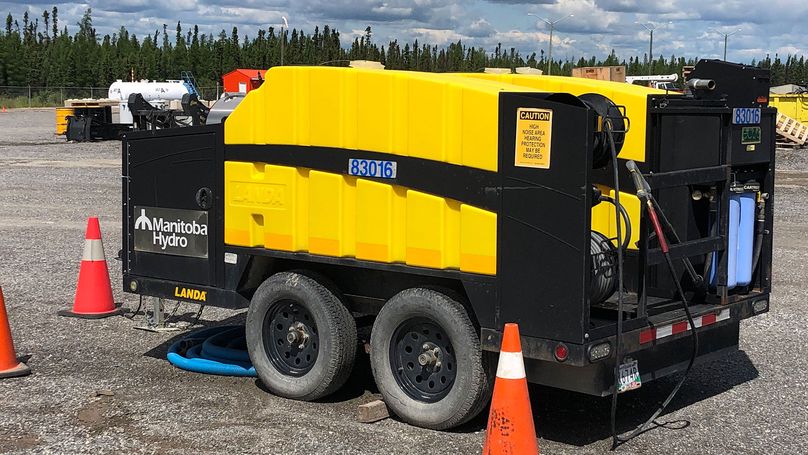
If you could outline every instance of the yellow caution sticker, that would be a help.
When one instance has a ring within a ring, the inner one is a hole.
[[[515,166],[546,169],[550,168],[552,122],[553,110],[533,108],[519,108],[517,112],[515,158]]]

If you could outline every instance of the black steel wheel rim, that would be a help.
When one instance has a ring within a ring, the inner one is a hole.
[[[393,374],[400,388],[412,398],[418,401],[432,403],[439,401],[449,393],[455,380],[457,368],[454,350],[448,335],[439,325],[426,318],[417,318],[403,322],[393,334],[390,346],[390,362]]]
[[[303,306],[293,300],[281,300],[271,306],[265,317],[263,331],[264,347],[270,361],[277,370],[285,375],[297,377],[303,376],[311,370],[317,360],[319,344],[319,340],[317,328],[313,315]]]

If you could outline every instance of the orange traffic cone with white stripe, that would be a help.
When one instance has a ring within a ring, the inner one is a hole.
[[[0,378],[5,378],[22,376],[30,374],[30,368],[22,362],[19,361],[16,355],[5,305],[2,289],[0,287]]]
[[[107,265],[105,258],[99,222],[97,217],[89,217],[86,230],[84,250],[80,268],[74,303],[72,310],[62,310],[57,313],[62,316],[95,319],[121,314],[122,310],[114,303]]]
[[[522,353],[518,325],[513,323],[505,324],[497,371],[483,451],[483,455],[516,454],[522,455],[531,454],[538,454],[539,450],[534,426]]]

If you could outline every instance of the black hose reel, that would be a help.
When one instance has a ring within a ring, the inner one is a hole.
[[[598,126],[594,139],[593,162],[593,169],[601,168],[607,165],[610,160],[611,154],[610,146],[606,129],[610,128],[613,136],[615,149],[619,154],[625,141],[625,135],[628,131],[630,123],[625,111],[625,107],[616,104],[608,98],[602,95],[594,93],[589,93],[579,96],[586,106],[595,111],[598,116]]]
[[[625,141],[625,136],[629,127],[629,120],[626,115],[624,106],[618,106],[610,99],[594,92],[578,96],[585,105],[596,112],[598,117],[598,123],[594,138],[592,165],[593,169],[603,168],[610,162],[612,154],[609,132],[610,130],[616,154],[620,152]],[[599,305],[613,295],[617,288],[617,248],[607,236],[595,231],[591,231],[591,238],[590,251],[591,256],[590,303]],[[599,191],[593,187],[598,196],[593,198],[593,205],[605,201],[616,204],[614,200],[606,196],[601,196]],[[623,208],[619,207],[626,226],[630,226],[628,216]],[[630,235],[630,231],[624,235],[622,248],[627,248]]]
[[[604,235],[596,231],[591,231],[590,248],[591,259],[590,296],[590,302],[594,304],[599,304],[605,301],[614,294],[617,288],[617,258],[616,249],[611,240]]]

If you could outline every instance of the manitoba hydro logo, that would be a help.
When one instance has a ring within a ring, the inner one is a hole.
[[[140,251],[197,257],[207,257],[207,239],[208,233],[207,212],[201,211],[170,209],[147,207],[135,207],[136,218],[134,224],[135,250]]]

